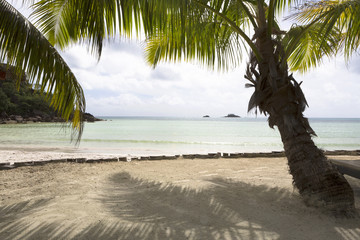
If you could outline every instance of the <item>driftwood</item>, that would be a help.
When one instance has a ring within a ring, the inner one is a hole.
[[[223,153],[193,154],[174,155],[172,156],[167,155],[153,156],[145,156],[137,157],[133,156],[123,157],[95,158],[96,159],[79,158],[57,159],[40,161],[22,162],[15,162],[13,165],[7,162],[3,163],[0,163],[0,170],[8,170],[19,167],[45,165],[43,164],[64,163],[66,162],[71,163],[79,163],[77,164],[112,162],[146,161],[175,160],[180,158],[187,159],[207,159],[230,158],[258,158],[256,157],[266,158],[285,157],[284,152],[280,151],[272,151],[274,152],[262,153]],[[360,179],[360,160],[345,161],[343,160],[331,160],[333,164],[335,164],[340,172]],[[325,155],[331,156],[338,155],[360,156],[360,150],[349,151],[345,151],[324,151]]]

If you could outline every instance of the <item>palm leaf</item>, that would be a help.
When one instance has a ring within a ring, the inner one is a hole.
[[[299,12],[290,17],[302,23],[310,23],[317,22],[322,24],[322,28],[326,30],[325,34],[332,34],[332,29],[335,28],[339,29],[343,35],[342,36],[342,45],[346,59],[348,60],[352,55],[355,52],[359,49],[360,43],[360,0],[334,0],[330,1],[324,1],[303,5]]]
[[[130,35],[130,30],[129,26],[133,23],[131,12],[127,11],[127,6],[121,6],[123,11],[118,13],[119,1],[97,0],[55,0],[51,1],[45,0],[41,0],[33,5],[34,11],[31,16],[35,21],[35,24],[45,35],[51,43],[63,49],[67,46],[75,42],[82,42],[89,44],[92,53],[96,54],[100,58],[104,39],[114,35],[117,24],[117,18],[122,19],[124,23],[121,27],[125,29],[126,33]],[[123,3],[128,1],[120,1]]]
[[[195,27],[193,31],[186,31],[186,36],[184,41],[181,41],[182,35],[180,34],[173,34],[169,36],[161,35],[152,37],[147,40],[147,44],[145,49],[147,62],[155,67],[159,61],[173,61],[173,62],[185,60],[186,61],[196,60],[212,69],[217,68],[221,70],[226,70],[238,66],[242,59],[242,47],[244,44],[238,36],[232,32],[228,26],[223,26],[219,29],[216,29],[215,23],[203,23],[196,27]],[[215,35],[211,38],[208,37],[210,32]]]
[[[18,76],[19,76],[19,82],[25,71],[27,77],[31,83],[41,88],[41,92],[45,91],[50,99],[52,107],[66,120],[72,119],[73,137],[76,135],[78,141],[81,137],[83,128],[82,117],[82,113],[85,112],[85,101],[83,92],[73,73],[54,47],[48,41],[26,18],[8,3],[4,0],[0,0],[0,61],[6,61],[10,65],[14,65]]]
[[[206,18],[211,17],[213,21],[228,25],[247,42],[256,54],[257,50],[248,36],[242,29],[245,29],[255,22],[254,17],[255,13],[254,0],[241,1],[235,0],[229,0],[225,1],[221,0],[188,0],[186,1],[180,0],[89,0],[85,1],[81,0],[42,0],[34,5],[35,11],[32,16],[36,20],[36,24],[52,43],[64,48],[70,44],[76,42],[84,42],[88,44],[93,52],[100,57],[104,39],[114,36],[116,34],[131,36],[133,32],[139,33],[142,28],[147,36],[156,36],[160,33],[166,35],[174,30],[177,31],[184,28],[187,21],[194,22],[190,18],[196,18],[200,16]],[[185,35],[190,35],[183,31],[178,39],[182,41],[180,44],[184,43]]]
[[[341,41],[341,35],[338,29],[334,27],[329,33],[323,27],[321,23],[315,23],[308,26],[294,26],[288,31],[283,40],[286,51],[288,55],[288,63],[291,70],[293,71],[297,70],[301,72],[304,72],[311,68],[318,66],[322,61],[323,57],[326,56],[331,57],[336,54],[338,48]],[[297,44],[293,44],[294,41]]]
[[[199,62],[212,68],[216,68],[224,70],[238,66],[242,59],[243,49],[247,49],[247,46],[253,47],[257,54],[257,49],[249,38],[243,38],[245,33],[242,29],[249,29],[253,21],[254,6],[251,2],[229,1],[214,1],[188,1],[188,5],[177,8],[169,8],[166,10],[169,15],[163,25],[158,27],[159,31],[147,39],[146,56],[147,62],[155,66],[158,62],[163,60],[171,61],[192,60],[196,59]],[[240,29],[241,33],[237,30]]]

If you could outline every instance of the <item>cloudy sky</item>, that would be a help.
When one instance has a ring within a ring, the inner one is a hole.
[[[247,56],[244,56],[244,65],[224,73],[210,70],[203,66],[194,63],[160,64],[155,70],[146,64],[144,60],[141,42],[125,40],[117,40],[105,45],[100,61],[88,53],[86,46],[74,46],[66,50],[62,55],[73,71],[84,89],[87,103],[87,111],[97,116],[163,116],[186,117],[200,117],[204,115],[209,115],[213,117],[218,117],[233,113],[246,117],[255,117],[254,113],[247,113],[247,104],[253,90],[244,88],[245,81],[243,77]],[[294,74],[296,81],[303,81],[302,88],[310,106],[305,112],[306,117],[355,117],[360,118],[360,56],[352,58],[351,63],[347,66],[341,57],[330,61],[326,60],[322,66],[303,75],[299,73]]]

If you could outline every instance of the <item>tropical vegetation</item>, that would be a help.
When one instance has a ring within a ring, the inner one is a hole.
[[[320,63],[323,56],[333,56],[343,45],[347,56],[359,46],[358,0],[336,2],[324,1],[307,5],[295,5],[305,10],[303,16],[300,12],[292,17],[303,21],[303,25],[293,25],[289,30],[283,31],[279,26],[277,17],[294,2],[293,1],[275,0],[115,0],[71,0],[35,1],[33,15],[36,20],[36,24],[47,39],[43,37],[28,21],[23,19],[6,1],[0,0],[1,13],[0,36],[1,59],[7,59],[19,69],[23,69],[45,89],[50,86],[48,92],[54,92],[53,105],[60,110],[65,118],[74,108],[80,112],[85,106],[81,89],[74,76],[51,45],[63,48],[73,43],[81,42],[89,45],[92,52],[100,58],[104,39],[120,34],[130,36],[134,33],[144,32],[147,37],[147,61],[155,66],[160,61],[196,60],[210,67],[224,70],[238,66],[246,52],[250,51],[245,77],[250,82],[245,85],[254,88],[254,93],[249,102],[249,111],[255,109],[268,116],[270,127],[277,126],[281,135],[290,170],[296,186],[306,203],[313,206],[322,206],[335,214],[352,216],[355,212],[353,191],[346,180],[327,159],[321,150],[316,147],[311,137],[315,135],[303,113],[307,104],[300,85],[289,71],[294,70],[304,71]],[[37,52],[38,40],[47,53]],[[328,10],[336,7],[341,5],[340,10]],[[35,60],[44,59],[39,62]]]
[[[15,73],[14,67],[10,67],[5,64],[0,64],[0,124],[7,123],[13,123],[17,122],[21,123],[34,122],[62,122],[66,121],[58,116],[58,112],[51,107],[50,100],[52,98],[52,94],[46,96],[38,89],[34,85],[30,84],[24,75],[20,83],[17,82],[18,78]],[[100,121],[101,119],[96,118],[89,113],[84,112],[81,116],[83,121],[89,122]],[[73,116],[72,114],[69,119],[72,120]]]
[[[31,84],[24,81],[21,82],[19,88],[13,79],[8,79],[4,80],[0,80],[0,122],[2,118],[7,118],[13,115],[17,115],[25,118],[39,116],[48,116],[49,119],[57,116],[56,112],[49,106],[51,104],[47,100],[44,95],[39,92],[34,90]]]
[[[61,117],[67,121],[72,115],[72,127],[74,130],[74,136],[78,141],[81,136],[83,128],[81,112],[85,112],[85,100],[83,90],[69,67],[58,52],[53,46],[35,26],[11,5],[6,0],[0,0],[0,62],[6,62],[9,68],[14,66],[16,75],[18,78],[18,89],[22,78],[25,74],[31,84],[37,86],[37,89],[49,99],[52,107],[59,113]]]
[[[324,1],[309,2],[300,6],[295,14],[292,15],[288,18],[296,20],[301,23],[306,24],[318,23],[325,32],[329,32],[336,28],[341,34],[341,40],[338,48],[344,55],[346,60],[349,61],[355,52],[357,54],[360,46],[360,0],[322,0]]]

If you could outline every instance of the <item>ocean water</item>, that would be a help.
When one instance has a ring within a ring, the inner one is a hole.
[[[267,152],[284,150],[282,144],[278,130],[269,128],[266,119],[260,118],[207,118],[191,119],[144,117],[103,117],[106,121],[85,124],[83,136],[79,146],[70,142],[71,130],[57,123],[40,123],[5,125],[0,125],[0,150],[27,150],[32,151],[36,150],[68,152],[121,154],[144,155],[178,154],[193,153],[238,152]],[[313,139],[320,148],[327,150],[355,150],[360,149],[360,119],[310,119],[310,123],[318,136]]]

